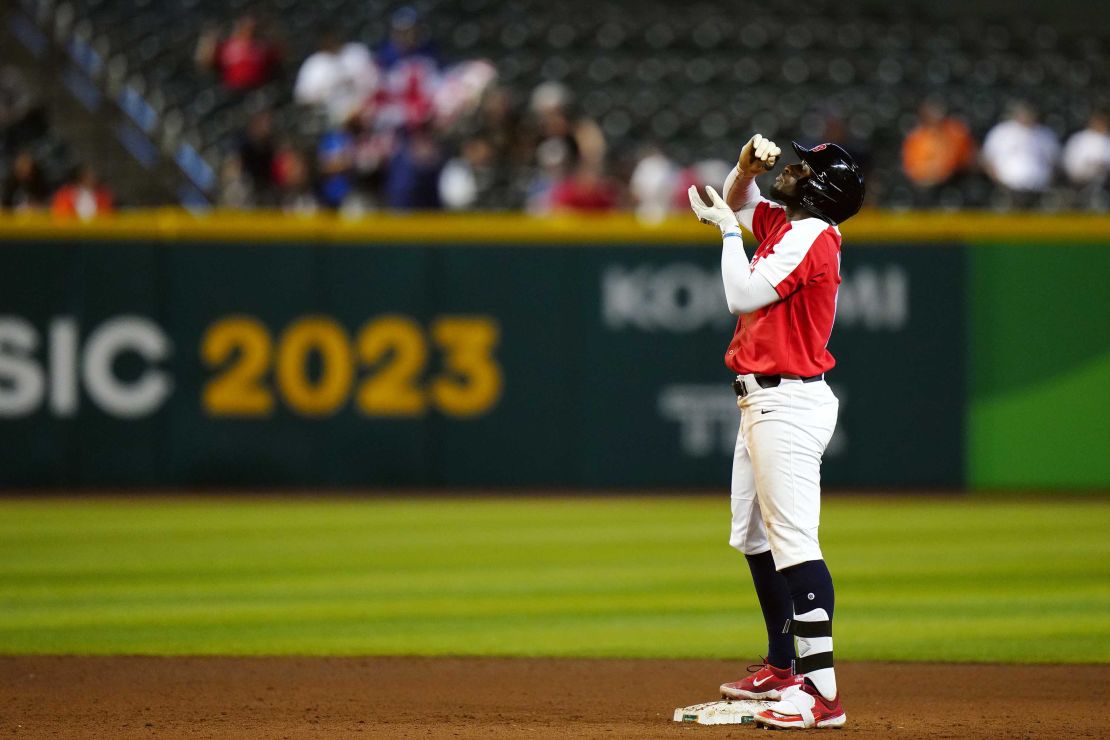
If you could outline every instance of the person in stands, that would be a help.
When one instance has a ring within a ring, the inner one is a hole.
[[[52,203],[52,213],[56,216],[67,218],[75,217],[84,220],[110,213],[114,210],[114,199],[111,191],[100,180],[94,169],[89,164],[81,164],[76,167],[70,180],[55,193]]]
[[[244,92],[260,87],[273,79],[279,68],[283,55],[280,44],[261,31],[258,19],[254,15],[247,13],[236,19],[228,36],[221,39],[217,30],[208,28],[201,36],[196,50],[195,59],[199,66],[215,70],[225,88],[237,92]]]

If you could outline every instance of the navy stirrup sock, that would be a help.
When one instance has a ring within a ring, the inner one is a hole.
[[[790,599],[792,600],[794,613],[802,614],[817,608],[824,609],[828,616],[828,622],[832,622],[834,607],[834,594],[832,578],[824,560],[813,560],[783,569],[781,573],[788,585]]]
[[[791,634],[784,633],[783,627],[793,614],[790,591],[786,579],[776,570],[772,554],[768,552],[745,556],[749,566],[768,634],[768,652],[766,659],[769,664],[779,669],[790,667],[794,656],[794,640]]]

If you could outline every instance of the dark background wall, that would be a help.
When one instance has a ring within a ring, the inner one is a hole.
[[[738,417],[722,358],[734,325],[721,296],[717,247],[616,245],[339,245],[49,241],[7,244],[0,253],[0,476],[6,485],[362,485],[717,486],[726,480]],[[862,248],[846,256],[838,325],[830,347],[841,363],[828,377],[842,401],[843,415],[824,470],[830,486],[961,486],[964,480],[965,292],[966,250],[954,245],[884,245]]]

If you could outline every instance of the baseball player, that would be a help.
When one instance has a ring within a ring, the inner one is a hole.
[[[743,147],[738,164],[723,184],[724,198],[707,186],[710,203],[703,202],[694,186],[688,191],[692,209],[702,222],[718,226],[723,234],[722,273],[729,310],[740,318],[724,361],[737,376],[733,384],[741,417],[734,457],[731,491],[731,545],[746,556],[766,625],[769,643],[766,661],[748,678],[719,687],[724,697],[777,701],[754,718],[758,725],[779,728],[823,728],[844,726],[846,719],[837,688],[832,653],[833,584],[819,545],[820,463],[835,426],[839,403],[823,377],[836,364],[827,347],[834,321],[840,274],[841,236],[837,226],[859,211],[864,195],[863,179],[848,152],[829,142],[809,149],[793,144],[801,163],[786,166],[770,189],[771,200],[761,197],[754,178],[772,168],[782,152],[775,143],[756,133]],[[739,225],[754,235],[758,245],[750,261],[745,254]]]

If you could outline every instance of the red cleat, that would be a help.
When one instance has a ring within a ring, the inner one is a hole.
[[[782,699],[769,708],[755,715],[754,721],[757,727],[784,729],[839,728],[846,724],[846,716],[838,696],[831,700],[826,700],[811,684],[803,683],[797,686],[783,691]]]
[[[793,675],[791,668],[779,669],[765,662],[757,666],[749,666],[749,672],[755,671],[752,675],[740,681],[723,684],[720,688],[721,693],[724,698],[774,701],[780,699],[783,691],[792,686],[800,685],[804,677]]]

